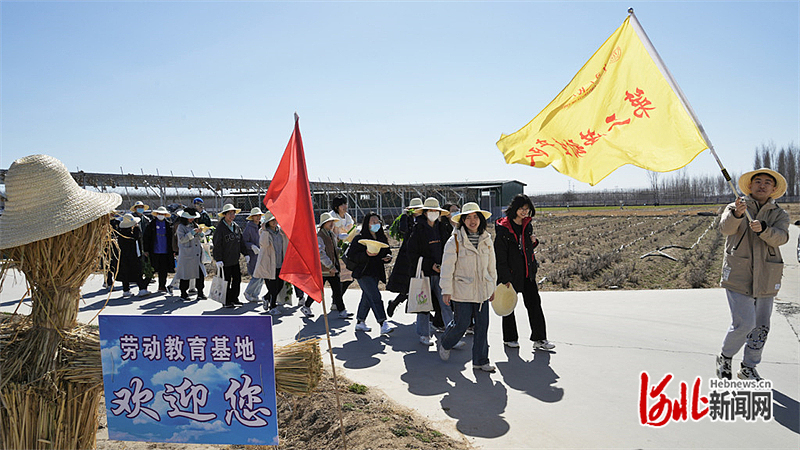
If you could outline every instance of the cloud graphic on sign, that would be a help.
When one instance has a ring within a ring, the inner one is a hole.
[[[106,340],[101,341],[101,354],[102,364],[104,368],[104,375],[115,375],[119,373],[121,367],[128,363],[128,360],[122,360],[121,357],[122,351],[119,344],[119,339],[110,342]]]
[[[213,434],[230,432],[230,430],[224,422],[220,420],[204,423],[198,422],[192,422],[186,425],[175,427],[179,430],[170,437],[166,439],[166,442],[176,442],[180,443],[191,442],[202,442],[201,437],[206,434]]]

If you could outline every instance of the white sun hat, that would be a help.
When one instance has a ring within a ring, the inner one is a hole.
[[[156,214],[163,215],[167,217],[171,216],[171,213],[163,206],[161,206],[155,210],[152,211],[152,214]]]
[[[517,301],[517,294],[513,287],[508,287],[504,284],[499,284],[496,288],[494,299],[491,303],[496,314],[500,316],[507,316],[514,311]]]
[[[404,210],[421,209],[423,206],[423,201],[419,198],[412,198],[409,204]]]
[[[231,204],[225,204],[223,207],[222,212],[221,210],[218,214],[221,218],[224,214],[230,211],[235,211],[238,215],[241,211],[241,209],[236,208]]]
[[[259,207],[253,207],[247,217],[248,221],[251,217],[259,215],[263,215],[263,213],[260,209]]]
[[[112,212],[122,201],[121,195],[114,193],[101,193],[84,190],[74,180],[62,162],[48,155],[30,155],[14,161],[6,173],[5,177],[6,199],[4,212],[0,218],[0,249],[12,248],[63,234],[76,229]]]
[[[321,227],[326,223],[331,221],[335,221],[339,220],[338,218],[331,216],[333,215],[329,212],[325,212],[321,214],[320,219],[319,227]]]
[[[136,225],[141,221],[141,218],[135,217],[130,213],[125,213],[122,218],[119,225],[120,228],[131,228]]]
[[[266,223],[276,218],[274,216],[270,211],[265,211],[261,219],[261,224]]]
[[[450,214],[450,211],[445,209],[441,208],[438,199],[431,197],[427,197],[422,206],[418,207],[418,209],[429,210],[436,210],[440,212],[442,216],[446,216]]]
[[[135,211],[137,207],[143,207],[144,210],[147,211],[151,208],[150,207],[142,202],[143,201],[137,201],[131,206],[130,211]]]
[[[390,247],[385,243],[376,240],[366,239],[362,239],[358,241],[358,242],[367,247],[367,251],[371,253],[378,253],[381,249]]]
[[[457,223],[462,215],[467,215],[471,213],[481,213],[487,221],[491,217],[491,213],[487,211],[481,210],[478,204],[473,202],[469,202],[464,204],[462,208],[460,213],[453,215],[452,220]]]
[[[178,215],[179,217],[189,219],[196,219],[200,217],[200,214],[196,212],[193,214],[185,210],[181,210],[181,211]]]

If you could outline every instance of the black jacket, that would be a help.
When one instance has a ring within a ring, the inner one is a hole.
[[[353,272],[353,278],[357,279],[366,276],[371,276],[385,283],[386,277],[383,258],[391,254],[391,249],[387,247],[380,250],[377,256],[369,256],[366,252],[366,246],[358,241],[362,239],[373,239],[388,244],[388,239],[381,228],[374,239],[369,230],[364,230],[354,238],[347,251],[347,256],[357,264],[356,268]]]
[[[452,232],[452,227],[447,227],[448,224],[438,220],[434,222],[433,227],[429,226],[425,214],[417,217],[416,223],[409,238],[408,257],[408,265],[410,273],[415,273],[419,257],[423,257],[422,269],[425,276],[429,276],[440,275],[432,269],[434,264],[441,264],[444,246],[450,236],[448,229]]]
[[[212,239],[213,245],[213,256],[214,260],[223,262],[224,266],[234,266],[239,264],[239,255],[247,255],[247,250],[244,243],[241,227],[233,221],[233,231],[230,230],[222,219],[217,225]]]
[[[152,254],[154,250],[156,225],[159,221],[158,219],[154,219],[146,226],[143,237],[144,245],[144,251]],[[172,225],[167,219],[162,222],[166,225],[167,247],[167,254],[172,254],[174,249],[172,245],[173,238]]]
[[[140,254],[141,248],[137,253],[137,246],[141,237],[139,226],[134,226],[127,228],[120,228],[117,237],[117,241],[120,249],[119,258],[119,271],[116,278],[120,281],[139,282],[142,277],[142,266]],[[112,273],[115,267],[111,267]]]
[[[531,218],[524,218],[522,226],[522,236],[517,236],[514,232],[508,217],[503,217],[496,222],[495,230],[496,234],[494,246],[496,255],[497,283],[502,285],[510,281],[516,292],[523,292],[525,278],[535,281],[538,264],[535,258],[534,249],[538,244],[538,238],[535,242],[531,242],[532,231]]]

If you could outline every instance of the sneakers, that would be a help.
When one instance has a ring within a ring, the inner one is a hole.
[[[190,294],[195,294],[197,293],[197,289],[195,288],[189,288],[187,292]]]
[[[339,311],[338,317],[341,318],[345,319],[349,318],[353,316],[353,313],[349,312],[345,309],[343,309],[340,313]]]
[[[140,297],[145,297],[151,294],[150,293],[147,289],[140,289],[137,296]]]
[[[731,358],[725,357],[721,354],[716,357],[717,368],[716,369],[716,374],[717,378],[731,380],[732,378]]]
[[[305,317],[309,318],[314,316],[314,314],[310,309],[309,307],[303,306],[300,309],[300,310],[304,315]]]
[[[397,307],[402,301],[399,301],[396,299],[392,300],[389,300],[387,308],[387,313],[389,317],[392,317]]]
[[[550,350],[556,347],[555,346],[555,345],[546,340],[541,340],[537,341],[534,341],[533,345],[533,349],[535,350],[539,349],[546,350]]]
[[[519,348],[520,346],[521,345],[517,342],[519,341],[507,341],[509,342],[504,342],[504,345],[510,348]]]
[[[380,331],[382,335],[391,333],[395,328],[396,327],[387,321],[384,321],[381,327]]]
[[[473,370],[479,370],[492,373],[495,372],[496,367],[488,363],[483,365],[479,365],[473,364]]]
[[[425,346],[430,346],[433,344],[428,336],[420,336],[419,339],[420,343]]]
[[[129,290],[127,291],[123,291],[123,298],[127,298],[132,296],[133,294]]]
[[[338,306],[335,304],[331,304],[330,309],[331,312],[336,311],[338,310]]]
[[[358,322],[355,327],[356,331],[360,331],[367,332],[371,331],[371,328],[367,326],[365,322]]]
[[[208,298],[207,296],[206,296],[201,292],[197,294],[196,300],[204,300]]]
[[[437,349],[439,356],[442,361],[447,361],[449,358],[450,354],[450,350],[446,349],[443,348],[441,340],[437,340]]]
[[[737,374],[737,378],[745,380],[762,380],[755,367],[746,366],[742,364],[740,369]]]
[[[460,340],[451,348],[454,349],[459,350],[465,347],[466,346],[466,342],[464,340]]]
[[[183,300],[190,300],[190,298],[188,294],[186,293],[181,293],[180,297],[179,298]]]
[[[466,331],[466,335],[473,335],[474,333],[474,325],[473,327],[472,325],[468,327]]]

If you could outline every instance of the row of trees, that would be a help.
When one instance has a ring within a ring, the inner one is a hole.
[[[536,205],[545,206],[595,206],[679,204],[703,204],[726,203],[732,201],[733,193],[725,180],[719,173],[691,176],[683,169],[666,176],[658,172],[648,172],[649,188],[622,191],[580,192],[569,191],[565,193],[536,195],[530,196]],[[773,169],[784,175],[787,181],[787,193],[781,202],[795,202],[800,201],[800,149],[795,143],[779,148],[773,143],[762,145],[755,150],[754,169],[765,167]],[[729,173],[735,185],[741,174]]]

